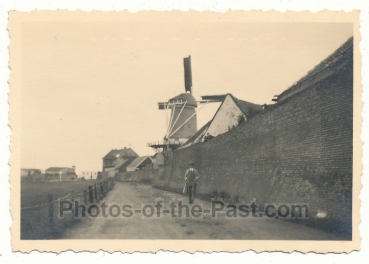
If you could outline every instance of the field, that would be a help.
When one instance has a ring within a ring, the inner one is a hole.
[[[44,204],[48,202],[48,194],[53,194],[53,200],[64,197],[71,193],[72,188],[75,192],[75,194],[82,192],[88,188],[88,186],[98,182],[95,180],[86,180],[84,181],[76,181],[54,182],[46,182],[22,183],[21,188],[21,208],[30,207],[41,204]],[[48,205],[30,209],[21,210],[21,239],[50,239],[57,238],[61,235],[60,231],[50,230],[48,217],[49,209]],[[57,206],[54,206],[54,210],[57,210]]]
[[[93,180],[87,180],[83,181],[79,181],[52,182],[42,182],[26,183],[22,183],[21,188],[21,208],[41,204],[48,202],[47,198],[48,194],[53,194],[53,198],[55,201],[59,197],[63,197],[70,194],[72,188],[76,194],[79,193],[88,188],[88,186],[98,182],[99,181]]]

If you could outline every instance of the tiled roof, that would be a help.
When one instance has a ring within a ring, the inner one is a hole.
[[[327,69],[333,67],[338,64],[347,61],[352,60],[353,46],[353,37],[351,37],[332,54],[322,61],[298,81],[289,88],[283,92],[278,96],[278,102],[282,101],[287,98],[302,90],[304,86],[298,85],[314,76],[318,75]]]
[[[138,157],[131,162],[127,167],[137,167],[144,161],[148,158],[151,160],[152,159],[148,156],[144,156],[142,157]]]
[[[123,161],[116,165],[115,166],[116,169],[120,169],[125,168],[134,160],[137,158],[135,158],[131,157],[133,158],[128,158],[123,160]]]
[[[102,158],[105,159],[113,159],[117,158],[117,154],[118,155],[121,157],[138,157],[138,154],[134,152],[131,148],[125,148],[123,149],[116,149],[112,150]]]
[[[240,109],[245,115],[248,120],[258,113],[262,111],[263,108],[262,105],[260,105],[252,103],[235,98],[232,94],[231,96]]]

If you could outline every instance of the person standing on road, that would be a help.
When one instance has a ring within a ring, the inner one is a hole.
[[[191,161],[189,163],[189,169],[187,169],[185,175],[185,179],[186,183],[184,193],[188,193],[189,195],[189,203],[193,203],[194,199],[195,194],[196,196],[197,182],[199,177],[199,173],[194,167],[194,163],[195,162]]]

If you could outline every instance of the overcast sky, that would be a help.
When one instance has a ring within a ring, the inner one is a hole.
[[[52,166],[76,166],[77,172],[101,170],[103,156],[112,149],[130,147],[140,155],[155,153],[145,143],[162,139],[165,133],[165,111],[158,111],[157,102],[164,102],[184,91],[183,58],[191,54],[194,97],[199,100],[201,95],[232,93],[237,98],[259,104],[270,103],[274,95],[280,94],[341,45],[352,35],[352,24],[334,23],[296,23],[176,22],[172,23],[154,22],[120,22],[116,23],[72,22],[33,22],[22,25],[21,79],[22,83],[21,102],[21,167],[45,169]],[[205,106],[198,114],[198,129],[211,119],[219,104]]]

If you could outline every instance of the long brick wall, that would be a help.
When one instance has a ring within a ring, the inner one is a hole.
[[[193,160],[201,175],[198,191],[200,195],[209,195],[222,193],[229,200],[250,202],[254,197],[259,204],[270,203],[294,203],[298,202],[309,203],[309,214],[312,219],[320,212],[327,212],[325,220],[337,226],[333,228],[343,229],[347,233],[351,234],[352,172],[353,96],[353,72],[352,49],[348,49],[344,55],[323,70],[305,78],[290,89],[297,91],[290,97],[284,96],[283,101],[259,114],[231,131],[204,143],[199,143],[187,148],[177,150],[167,160],[166,170],[159,173],[155,184],[159,187],[179,191],[183,188],[185,171],[189,160]]]

